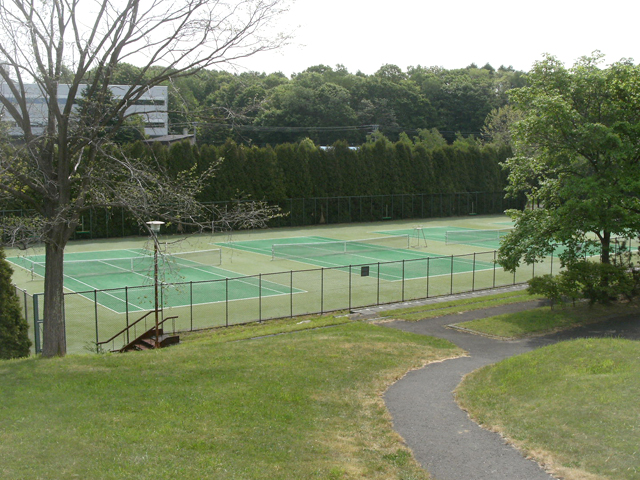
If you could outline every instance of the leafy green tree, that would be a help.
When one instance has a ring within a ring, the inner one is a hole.
[[[28,337],[28,325],[22,314],[20,303],[13,286],[11,282],[13,271],[5,258],[4,250],[0,248],[0,359],[7,359],[24,357],[29,356],[31,343]]]
[[[503,145],[512,146],[512,130],[515,123],[522,119],[522,112],[514,108],[510,105],[506,105],[491,111],[485,119],[485,123],[482,129],[483,139],[486,143],[493,143]]]
[[[515,230],[505,238],[499,252],[499,263],[509,270],[514,271],[522,261],[530,264],[549,254],[557,244],[563,245],[562,262],[571,268],[585,269],[577,264],[591,254],[599,254],[603,264],[611,263],[611,249],[614,236],[636,237],[640,231],[640,67],[623,60],[602,68],[603,57],[598,51],[591,56],[582,57],[572,68],[567,68],[552,55],[536,63],[528,76],[529,86],[512,91],[510,95],[515,107],[522,112],[523,119],[515,124],[514,133],[515,155],[505,162],[508,172],[508,194],[513,195],[526,195],[530,205],[538,208],[509,212],[515,221]],[[601,276],[603,289],[611,276],[606,272]]]
[[[127,107],[141,99],[151,88],[262,52],[280,47],[289,37],[275,33],[273,23],[287,9],[284,0],[222,2],[215,0],[176,2],[172,0],[140,1],[96,0],[89,9],[80,8],[80,0],[17,0],[0,3],[0,102],[5,110],[5,119],[13,122],[22,139],[20,144],[3,141],[0,159],[0,192],[34,211],[43,228],[39,235],[45,246],[43,356],[65,356],[64,317],[64,250],[85,213],[95,207],[119,207],[127,209],[144,228],[146,219],[190,216],[195,219],[203,209],[193,199],[205,179],[194,178],[180,182],[171,182],[136,158],[127,157],[114,138],[125,124]],[[136,73],[141,80],[126,86],[114,104],[88,110],[79,123],[73,106],[86,88],[91,99],[112,84],[117,65],[133,56],[143,62]],[[33,124],[33,91],[29,86],[32,81],[38,90],[46,126]],[[62,78],[68,83],[67,102],[58,102]]]

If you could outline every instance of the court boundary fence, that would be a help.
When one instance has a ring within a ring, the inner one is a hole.
[[[235,277],[226,279],[163,285],[160,303],[165,305],[164,295],[172,289],[185,291],[190,300],[186,305],[162,308],[162,317],[179,314],[180,322],[174,324],[172,333],[195,331],[314,314],[324,314],[342,310],[349,310],[471,292],[526,283],[537,274],[554,274],[554,254],[543,264],[534,264],[513,274],[504,271],[496,262],[497,250],[469,254],[447,255],[397,261],[296,270]],[[68,353],[99,352],[97,345],[115,332],[127,327],[146,311],[129,310],[129,300],[141,289],[149,289],[154,287],[144,286],[65,293],[65,334]],[[21,296],[25,317],[32,327],[30,333],[36,355],[40,353],[42,344],[43,293],[30,294],[15,287]],[[207,310],[207,306],[193,303],[194,288],[223,288],[225,292],[224,301],[215,303],[215,312]],[[102,295],[113,296],[123,294],[127,307],[126,312],[118,314],[118,320],[114,322],[114,312],[107,312],[99,300]],[[230,293],[235,282],[250,283],[259,287],[259,296],[247,299],[234,299]],[[273,297],[262,293],[270,281],[287,286],[288,292],[279,296],[277,308],[272,308]],[[437,262],[439,266],[450,264],[449,273],[435,275],[430,274],[430,268]],[[408,273],[417,263],[422,262],[421,268],[425,270],[426,277],[409,277]],[[382,278],[380,273],[383,269],[401,272],[399,279],[392,281]],[[297,300],[301,290],[314,292],[314,301],[307,302]],[[131,339],[123,337],[113,341],[108,350],[116,350]],[[472,268],[462,271],[454,270],[463,263]],[[243,301],[248,307],[243,310]]]
[[[475,215],[501,214],[507,209],[522,209],[525,205],[525,198],[505,198],[504,191],[490,192],[416,193],[329,197],[315,197],[279,199],[264,199],[266,203],[280,208],[283,215],[269,220],[269,227],[292,227],[327,224],[343,224]],[[124,208],[108,207],[100,208],[96,207],[88,210],[81,218],[73,239],[117,238],[145,234],[140,225]],[[218,219],[214,211],[223,211],[250,200],[227,200],[223,201],[202,201],[202,204],[210,210],[211,218],[202,219],[204,223],[216,225]],[[23,217],[33,215],[33,210],[24,210],[0,209],[0,217],[9,216]],[[164,230],[168,233],[184,233],[190,228],[177,222]]]

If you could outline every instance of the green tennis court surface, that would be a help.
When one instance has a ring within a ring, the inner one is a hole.
[[[105,251],[66,253],[65,258],[65,272],[64,285],[66,289],[76,292],[118,313],[153,309],[155,304],[154,271],[153,255],[143,249],[126,249]],[[207,250],[159,257],[159,280],[163,285],[160,290],[161,302],[164,306],[175,307],[246,299],[304,292],[289,286],[263,280],[258,277],[245,277],[235,272],[220,268],[212,263],[219,263],[219,251]],[[31,271],[35,275],[44,276],[44,255],[34,255],[7,258],[13,264]]]
[[[493,230],[464,228],[460,227],[441,226],[439,227],[417,227],[409,229],[405,229],[382,231],[374,232],[383,235],[407,235],[412,239],[412,243],[416,245],[428,245],[428,241],[436,241],[451,244],[461,244],[472,246],[481,247],[486,250],[497,250],[500,246],[500,238],[506,234],[507,229],[497,229]]]
[[[367,267],[370,276],[389,281],[423,278],[433,276],[445,275],[492,269],[494,268],[493,255],[480,255],[476,258],[468,255],[463,257],[444,256],[415,249],[408,248],[409,239],[406,233],[397,233],[395,241],[389,237],[354,241],[343,241],[330,238],[316,236],[261,240],[239,241],[216,244],[218,245],[261,254],[273,258],[275,262],[283,258],[316,266],[335,269],[350,273],[362,274],[362,267]],[[392,245],[405,245],[403,247]]]

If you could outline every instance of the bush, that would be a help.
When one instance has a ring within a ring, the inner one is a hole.
[[[14,287],[11,283],[12,270],[5,258],[4,252],[0,247],[0,359],[7,359],[24,357],[29,356],[31,343],[28,337],[28,325],[22,314],[22,310]]]
[[[637,271],[620,264],[604,264],[583,260],[568,265],[567,269],[554,277],[547,275],[530,279],[528,291],[533,294],[543,295],[553,303],[562,302],[568,299],[574,301],[579,298],[588,299],[591,304],[606,304],[623,296],[629,300],[639,294],[640,279]]]

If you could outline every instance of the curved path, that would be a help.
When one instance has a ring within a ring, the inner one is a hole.
[[[527,302],[413,322],[396,321],[382,324],[385,326],[448,339],[468,352],[468,356],[428,365],[421,369],[410,372],[385,392],[384,400],[393,418],[394,427],[412,450],[417,461],[437,480],[551,480],[555,478],[547,473],[535,462],[526,458],[497,434],[482,429],[461,410],[454,400],[452,393],[464,375],[482,366],[562,340],[581,337],[612,336],[640,339],[640,323],[636,316],[623,317],[547,336],[513,341],[503,341],[465,333],[445,327],[450,324],[505,313],[525,310],[539,306],[540,302]]]

